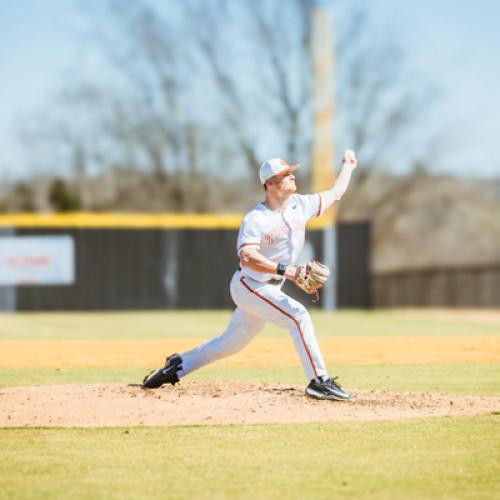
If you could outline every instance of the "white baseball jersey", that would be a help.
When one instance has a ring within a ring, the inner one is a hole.
[[[248,212],[242,221],[237,241],[237,254],[246,247],[255,246],[268,259],[288,265],[295,263],[304,245],[306,223],[312,218],[321,215],[323,207],[322,195],[318,193],[313,195],[293,195],[288,199],[286,207],[283,212],[279,213],[273,211],[266,207],[263,203],[259,203]],[[273,277],[277,278],[281,276],[270,274],[261,273],[242,266],[242,274],[261,282],[267,281]]]

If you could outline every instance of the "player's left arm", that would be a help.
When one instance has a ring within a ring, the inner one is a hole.
[[[342,168],[332,188],[329,190],[318,193],[320,200],[319,202],[321,206],[318,212],[322,213],[336,201],[339,201],[347,190],[350,182],[353,171],[357,166],[357,160],[354,151],[350,150],[345,150],[342,162]]]

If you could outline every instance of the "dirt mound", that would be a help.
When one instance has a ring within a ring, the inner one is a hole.
[[[500,410],[500,397],[491,397],[438,395],[419,392],[397,392],[385,390],[353,390],[358,400],[351,402],[317,401],[306,397],[303,387],[291,385],[250,383],[222,381],[191,381],[180,384],[175,387],[167,386],[157,390],[143,390],[139,386],[119,384],[111,385],[62,385],[7,388],[0,390],[0,426],[6,427],[23,426],[45,426],[82,427],[152,425],[287,423],[351,420],[381,420],[438,416],[464,416],[485,414]]]

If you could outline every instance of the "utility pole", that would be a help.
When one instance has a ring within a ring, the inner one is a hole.
[[[332,36],[333,26],[332,22],[331,5],[329,0],[315,0],[311,15],[311,45],[313,63],[314,91],[314,136],[312,158],[312,173],[311,184],[312,192],[318,192],[330,189],[335,178],[334,165],[335,150],[333,128],[334,106],[334,86],[333,82],[334,64],[334,52]],[[337,283],[336,262],[337,258],[335,214],[334,209],[330,208],[323,216],[323,261],[331,267],[332,275],[323,288],[323,309],[332,310],[336,309],[337,299],[336,295]]]

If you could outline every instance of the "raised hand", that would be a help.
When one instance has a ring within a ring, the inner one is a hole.
[[[344,153],[344,155],[342,163],[349,164],[352,168],[356,168],[357,164],[358,163],[353,150],[346,149]]]

